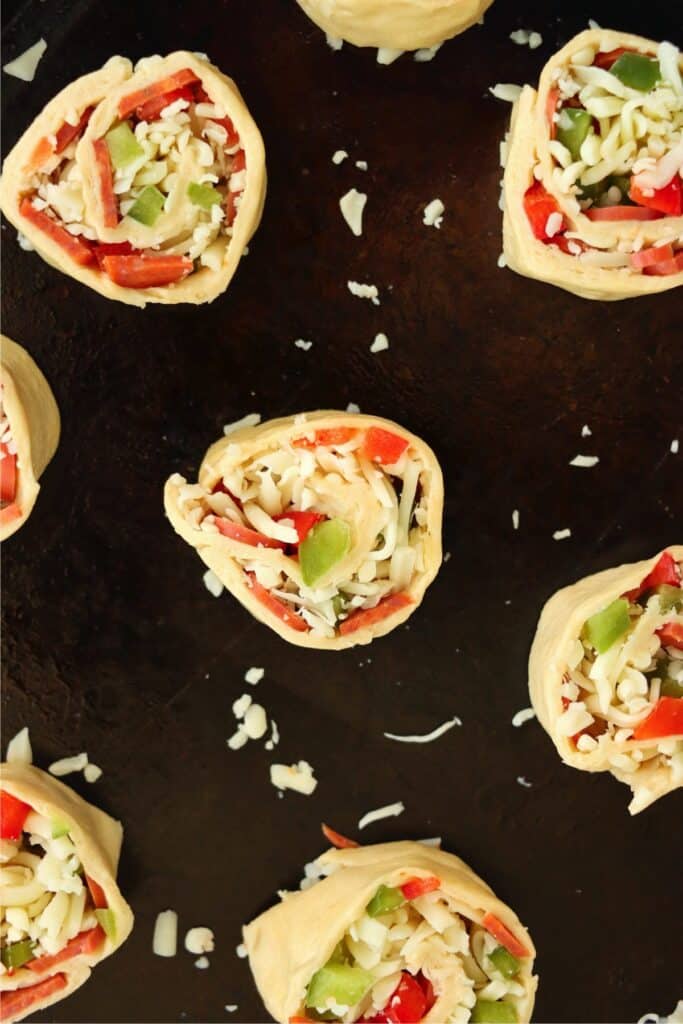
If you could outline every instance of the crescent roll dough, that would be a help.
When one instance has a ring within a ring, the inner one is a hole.
[[[357,46],[407,50],[432,47],[462,32],[480,20],[494,0],[296,0],[309,17],[331,37],[340,38]]]
[[[234,431],[210,447],[201,465],[198,484],[189,484],[176,473],[165,484],[165,510],[176,532],[195,548],[207,566],[256,618],[268,625],[289,643],[334,651],[369,642],[405,621],[419,604],[441,563],[442,475],[435,455],[422,440],[390,421],[371,416],[338,412],[316,412],[279,419]]]
[[[52,391],[41,371],[26,350],[2,334],[0,340],[0,475],[2,482],[2,506],[0,510],[0,540],[4,540],[21,527],[31,513],[39,491],[38,479],[56,451],[60,433],[60,416]]]
[[[165,57],[147,57],[134,66],[125,57],[113,57],[99,70],[86,75],[66,87],[44,108],[6,158],[0,185],[0,203],[6,216],[46,261],[109,298],[139,306],[149,303],[210,303],[226,289],[262,214],[266,185],[264,149],[261,136],[233,80],[195,53],[180,51]]]
[[[615,300],[667,290],[683,284],[683,87],[681,80],[683,61],[677,47],[618,32],[599,29],[581,32],[544,66],[537,90],[526,85],[514,105],[508,141],[504,182],[503,250],[507,265],[520,274],[553,284],[586,298]]]
[[[350,849],[332,849],[316,861],[325,878],[304,891],[285,894],[281,903],[262,914],[244,928],[244,939],[256,985],[269,1012],[279,1023],[332,1011],[340,1021],[371,1020],[387,1006],[410,1000],[412,1015],[396,1018],[438,1023],[478,1020],[529,1022],[538,980],[533,974],[535,951],[531,938],[513,911],[457,856],[418,843],[405,841]],[[495,1015],[485,1015],[493,1003]]]
[[[531,650],[529,666],[530,696],[538,717],[566,764],[587,771],[609,771],[634,791],[629,811],[634,815],[664,795],[683,785],[683,592],[680,585],[683,572],[683,546],[678,545],[647,560],[610,569],[588,577],[556,593],[544,606]]]
[[[0,899],[8,929],[2,937],[3,972],[0,976],[0,1013],[7,1024],[34,1013],[62,999],[86,982],[96,964],[116,950],[128,938],[134,918],[115,881],[122,838],[121,824],[87,802],[54,778],[31,765],[8,763],[0,766],[0,799],[2,803],[2,879]]]

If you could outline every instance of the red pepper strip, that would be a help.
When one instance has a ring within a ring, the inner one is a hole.
[[[95,108],[91,106],[85,109],[79,121],[76,125],[72,125],[67,122],[64,123],[56,134],[56,144],[54,148],[54,153],[59,154],[76,138],[82,134],[86,127]]]
[[[382,428],[372,427],[367,430],[361,449],[364,456],[374,462],[381,464],[392,464],[396,462],[407,448],[409,444],[408,440]]]
[[[647,718],[636,727],[633,734],[633,739],[637,741],[671,737],[683,734],[683,698],[673,697],[660,697],[654,708]]]
[[[683,651],[683,625],[673,622],[666,623],[656,632],[660,639],[662,646],[669,647],[673,647]]]
[[[561,212],[557,200],[551,196],[540,182],[534,182],[526,192],[523,201],[524,208],[534,236],[543,242],[554,241],[560,233],[566,229],[564,217],[559,231],[553,237],[547,234],[546,227],[549,217],[554,213]]]
[[[632,266],[637,269],[644,269],[653,266],[658,263],[672,260],[674,257],[674,252],[671,244],[667,244],[658,247],[654,246],[635,252],[630,255],[630,261]]]
[[[644,273],[648,275],[669,276],[683,271],[683,249],[675,254],[671,260],[659,262],[645,269]]]
[[[647,221],[661,218],[663,214],[657,211],[638,206],[616,205],[615,206],[595,207],[588,208],[585,212],[586,216],[591,220],[596,222],[603,221],[625,221],[629,220],[642,221]]]
[[[211,118],[210,120],[218,124],[224,128],[227,134],[225,148],[231,148],[239,142],[239,135],[236,130],[232,121],[228,116],[224,118]]]
[[[149,122],[157,120],[163,109],[179,99],[185,100],[189,102],[193,102],[195,98],[194,88],[189,85],[173,90],[151,99],[137,107],[135,112],[137,117],[140,121],[145,121]]]
[[[119,220],[119,213],[116,198],[113,187],[113,170],[108,146],[104,138],[99,138],[93,143],[96,165],[96,173],[99,180],[99,191],[103,212],[103,222],[106,228],[117,227]]]
[[[249,580],[249,586],[257,600],[265,606],[276,617],[296,631],[301,632],[308,632],[309,628],[305,620],[288,605],[271,594],[266,588],[259,584],[254,575],[250,573],[246,573]]]
[[[226,518],[215,517],[215,523],[220,533],[232,540],[251,546],[258,547],[275,548],[283,550],[286,546],[284,542],[274,539],[242,525],[234,523]]]
[[[125,96],[120,99],[118,105],[118,113],[121,118],[126,118],[137,108],[155,99],[189,84],[199,82],[197,75],[191,69],[187,68],[178,71],[169,76]]]
[[[102,269],[102,261],[104,256],[111,255],[129,255],[140,251],[134,249],[128,241],[117,243],[98,243],[93,246],[93,252],[101,271]]]
[[[341,622],[339,629],[341,635],[347,635],[359,629],[374,625],[391,615],[414,603],[412,598],[406,593],[398,593],[387,597],[380,601],[374,608],[358,610]]]
[[[550,137],[551,141],[556,138],[557,130],[557,124],[553,118],[557,110],[558,102],[560,94],[559,88],[555,87],[549,90],[546,102],[546,117],[548,122]]]
[[[664,551],[648,575],[643,579],[638,587],[622,595],[632,602],[636,601],[642,594],[661,585],[678,586],[681,581],[677,564],[673,557],[668,551]]]
[[[22,513],[20,506],[15,502],[6,506],[0,510],[0,525],[5,525],[12,521],[21,517]]]
[[[239,149],[232,159],[231,174],[236,174],[246,169],[246,157],[244,149]]]
[[[38,142],[26,164],[23,169],[25,173],[30,174],[41,168],[50,158],[54,153],[53,145],[47,137],[42,137]]]
[[[401,980],[382,1011],[370,1018],[363,1018],[364,1024],[419,1024],[423,1019],[427,1011],[427,1001],[423,990],[418,980],[405,970],[401,976]]]
[[[10,503],[14,501],[16,495],[17,479],[16,463],[17,459],[16,454],[11,454],[6,445],[0,443],[0,452],[5,453],[0,460],[0,500],[3,503]]]
[[[297,532],[298,538],[297,543],[301,543],[306,537],[312,528],[319,522],[326,519],[326,515],[310,511],[300,511],[290,510],[273,516],[274,521],[290,520]]]
[[[79,265],[84,266],[94,263],[94,256],[91,248],[81,237],[72,235],[62,226],[44,212],[36,209],[29,198],[25,196],[20,205],[20,214],[34,226],[56,243]]]
[[[335,847],[339,849],[350,848],[355,848],[359,847],[359,843],[339,833],[322,822],[321,829],[326,839]]]
[[[289,1018],[289,1024],[312,1024],[311,1019],[304,1016],[293,1016]]]
[[[603,52],[596,54],[593,63],[594,66],[607,70],[609,70],[619,57],[628,52],[637,52],[623,47],[619,47],[610,51]]]
[[[339,446],[347,443],[356,435],[357,431],[355,428],[345,427],[337,427],[335,428],[325,428],[315,431],[311,440],[307,437],[300,437],[292,441],[292,446],[302,448],[312,449],[318,446]]]
[[[491,913],[487,913],[482,920],[483,927],[502,945],[514,956],[520,958],[528,957],[531,955],[529,951],[507,928],[496,916]]]
[[[41,956],[25,964],[26,968],[37,974],[41,974],[51,970],[56,965],[79,955],[91,955],[105,942],[105,931],[98,925],[93,928],[79,934],[67,943],[61,951],[54,955]]]
[[[178,255],[155,255],[133,254],[131,255],[109,255],[102,258],[102,269],[115,283],[123,287],[144,289],[150,287],[170,285],[184,279],[193,269],[193,262],[189,258]]]
[[[436,1002],[436,997],[432,983],[421,971],[415,976],[424,993],[426,1002],[426,1013],[428,1013]]]
[[[675,175],[667,185],[654,191],[652,195],[647,194],[632,180],[629,195],[632,201],[640,205],[663,213],[672,216],[680,216],[683,212],[683,185],[679,175]]]
[[[35,1003],[46,999],[65,987],[67,983],[66,974],[60,973],[34,985],[0,993],[0,1020],[4,1020],[10,1017],[22,1018]]]
[[[439,889],[441,885],[440,879],[435,876],[428,876],[426,877],[418,877],[412,878],[400,886],[401,891],[405,899],[409,901]]]
[[[106,909],[108,905],[107,899],[103,889],[96,881],[86,874],[85,878],[87,886],[96,909]]]
[[[0,838],[4,839],[15,840],[21,837],[23,827],[27,817],[31,811],[31,806],[15,797],[5,790],[0,790]]]
[[[587,251],[590,247],[579,239],[575,238],[568,239],[564,234],[557,234],[549,240],[549,244],[557,246],[563,252],[569,255],[575,256],[580,253],[571,250],[577,248],[582,252]]]

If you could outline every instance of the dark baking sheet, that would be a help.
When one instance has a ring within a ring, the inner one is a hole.
[[[590,303],[499,268],[498,145],[510,110],[486,94],[494,82],[534,80],[549,55],[594,17],[601,23],[681,43],[680,5],[663,0],[636,7],[606,0],[547,6],[498,0],[480,26],[448,44],[431,64],[378,67],[371,52],[332,53],[292,0],[195,4],[150,0],[137,4],[50,1],[6,4],[3,64],[43,35],[50,44],[31,86],[3,76],[5,151],[58,88],[119,52],[134,57],[182,48],[202,50],[237,80],[266,138],[270,183],[264,221],[228,293],[210,306],[136,309],[106,301],[18,248],[14,230],[4,224],[4,330],[33,353],[54,388],[63,416],[62,440],[29,523],[4,548],[3,741],[28,723],[39,764],[85,749],[105,771],[100,783],[73,786],[125,821],[120,882],[138,917],[134,935],[82,990],[41,1017],[56,1021],[256,1021],[265,1016],[245,963],[235,957],[241,925],[272,902],[276,888],[297,885],[303,864],[321,851],[320,820],[353,834],[363,812],[401,798],[407,811],[362,833],[365,842],[436,835],[480,872],[529,926],[539,951],[536,1021],[634,1021],[648,1009],[669,1012],[680,995],[681,791],[631,821],[626,812],[628,790],[611,779],[566,769],[537,723],[513,729],[512,714],[528,704],[525,661],[540,607],[556,588],[594,570],[647,556],[680,538],[683,458],[668,451],[681,426],[681,292],[615,304]],[[396,419],[429,440],[442,460],[447,490],[443,541],[451,557],[408,626],[366,649],[327,655],[286,645],[227,596],[214,600],[202,585],[203,566],[162,517],[162,485],[171,471],[192,474],[224,423],[256,410],[266,417],[349,403]],[[254,694],[280,726],[282,741],[273,756],[254,743],[237,754],[225,748],[245,671],[263,665],[267,675]],[[197,971],[188,953],[166,962],[150,953],[154,917],[168,905],[179,911],[181,929],[208,923],[218,939],[209,971]],[[267,780],[270,761],[311,760],[320,782],[314,797],[279,796]],[[364,236],[355,240],[341,220],[336,201],[352,184],[369,193]],[[428,747],[391,743],[381,733],[426,732],[455,713],[464,724]],[[382,291],[379,308],[348,295],[347,278],[376,283]],[[510,43],[508,33],[519,26],[541,30],[544,44],[535,53]],[[437,194],[447,206],[441,231],[422,226],[421,210]],[[601,464],[591,472],[567,466],[577,452],[597,453]],[[374,357],[367,350],[377,330],[390,336],[390,351]],[[329,160],[338,147],[352,155],[340,168]],[[572,539],[555,543],[552,531],[570,526]],[[293,347],[298,336],[315,341],[309,353]],[[521,510],[520,530],[511,530],[512,509]]]

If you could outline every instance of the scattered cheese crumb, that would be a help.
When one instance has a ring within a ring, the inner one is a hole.
[[[347,281],[347,287],[353,296],[363,298],[367,298],[371,300],[374,305],[379,305],[380,301],[378,295],[378,290],[375,285],[365,284],[353,281]]]
[[[423,212],[423,224],[427,226],[433,226],[438,229],[441,227],[445,207],[443,203],[439,198],[435,198],[427,204]]]
[[[531,50],[538,48],[542,43],[542,36],[538,32],[520,29],[510,33],[510,39],[518,45],[528,45]]]
[[[258,425],[261,421],[261,415],[257,413],[251,413],[234,422],[224,425],[223,432],[226,436],[236,431],[246,427],[250,427]]]
[[[431,61],[444,43],[440,42],[431,47],[418,49],[413,53],[413,59],[417,62],[422,63]]]
[[[238,1008],[238,1004],[225,1004],[224,1008],[226,1012],[231,1013],[235,1012]]]
[[[592,468],[599,463],[599,458],[596,456],[581,455],[579,454],[570,461],[569,465],[580,468]]]
[[[564,221],[562,213],[555,211],[548,216],[545,226],[545,233],[548,238],[552,238],[562,229]]]
[[[338,51],[342,48],[343,44],[343,39],[333,36],[328,33],[326,36],[326,41],[328,46],[334,51]]]
[[[289,766],[281,764],[273,764],[270,768],[270,780],[273,786],[282,791],[289,789],[305,795],[311,795],[317,786],[317,781],[314,776],[312,766],[304,760],[300,760],[297,764],[293,764]]]
[[[670,448],[670,452],[673,454],[677,454],[679,451],[679,439],[674,439],[671,443]]]
[[[399,58],[405,51],[401,49],[396,49],[387,47],[378,48],[377,55],[377,63],[384,66],[389,65]]]
[[[257,740],[263,737],[267,731],[268,727],[267,718],[265,710],[260,704],[253,703],[249,706],[244,717],[243,729],[250,739]]]
[[[346,408],[346,413],[359,414],[360,412],[360,407],[355,403],[349,402]]]
[[[233,735],[226,741],[229,749],[236,751],[245,746],[248,741],[248,737],[243,728],[239,726]]]
[[[517,776],[517,783],[522,786],[526,788],[531,788],[532,783],[527,780],[525,776]]]
[[[356,168],[363,171],[368,171],[368,165],[367,161],[363,160],[357,160],[355,163]]]
[[[355,237],[361,237],[363,228],[362,223],[363,214],[367,199],[367,194],[359,192],[353,187],[345,195],[340,198],[339,203],[340,209],[343,217]]]
[[[385,732],[383,735],[387,738],[396,741],[410,743],[427,743],[437,739],[455,726],[459,726],[463,724],[459,717],[455,716],[453,718],[443,723],[427,734],[417,735],[398,735]]]
[[[21,232],[17,232],[17,240],[19,245],[22,250],[27,251],[34,251],[35,247],[29,238]]]
[[[232,708],[234,716],[238,719],[243,719],[252,702],[252,699],[250,695],[245,693],[233,703]]]
[[[400,815],[405,809],[404,804],[400,801],[368,812],[358,821],[358,829],[360,830],[377,821],[390,817]]]
[[[442,837],[432,837],[423,839],[416,841],[425,846],[440,848],[442,843]]]
[[[193,927],[187,931],[184,941],[185,949],[190,953],[196,955],[214,951],[215,945],[214,934],[212,930],[206,927]]]
[[[61,777],[73,773],[83,771],[88,763],[88,754],[84,752],[74,756],[61,759],[55,762],[48,767],[48,772],[57,777]]]
[[[207,969],[210,963],[208,958],[205,956],[201,956],[195,961],[194,966],[199,969]]]
[[[498,257],[497,262],[497,266],[500,268],[504,268],[508,265],[504,253],[501,253]]]
[[[203,582],[207,590],[216,598],[220,596],[224,589],[224,585],[215,573],[209,569],[203,575]]]
[[[515,509],[512,513],[512,522],[514,530],[518,530],[520,522],[520,515],[519,510]]]
[[[98,766],[92,763],[88,763],[83,770],[85,780],[89,783],[95,783],[103,775],[103,770]]]
[[[274,748],[279,742],[280,737],[278,728],[276,722],[272,719],[270,720],[271,730],[271,735],[264,748],[269,751],[273,750]]]
[[[598,30],[602,27],[592,18],[588,20],[588,25],[590,29],[594,30]]]
[[[489,88],[489,92],[496,98],[507,102],[514,103],[517,99],[522,91],[522,87],[518,85],[507,83],[499,83]]]
[[[242,943],[236,947],[236,954],[238,958],[243,959],[247,958],[247,950],[245,945],[246,944]]]
[[[515,727],[519,727],[525,723],[535,718],[536,714],[532,707],[528,707],[520,710],[512,717],[512,725]]]
[[[333,154],[332,159],[333,164],[340,165],[349,156],[348,152],[342,149],[339,149]]]
[[[6,753],[6,761],[10,763],[17,763],[32,764],[32,750],[30,740],[28,727],[24,727],[9,741]]]
[[[530,49],[533,50],[537,49],[541,44],[542,46],[543,39],[541,34],[535,31],[532,31],[529,36],[528,44]]]
[[[389,342],[387,336],[383,333],[378,333],[370,346],[370,352],[374,354],[387,350],[389,347]]]
[[[177,947],[177,936],[178,916],[176,912],[171,909],[158,913],[155,923],[153,937],[153,953],[158,956],[165,957],[172,957],[176,955]]]
[[[308,351],[313,347],[313,342],[302,339],[295,339],[294,346],[304,351]]]
[[[590,427],[586,424],[582,427],[581,434],[581,436],[585,438],[586,437],[592,436],[592,432]]]
[[[47,48],[47,43],[43,37],[40,40],[17,57],[3,67],[4,72],[14,77],[26,82],[30,82],[34,79],[38,64]]]
[[[563,540],[571,537],[571,530],[567,528],[563,528],[565,529],[558,530],[553,533],[553,539],[557,541]]]
[[[244,677],[244,681],[251,685],[257,685],[263,678],[265,674],[265,670],[262,668],[256,667],[252,667],[247,670]]]

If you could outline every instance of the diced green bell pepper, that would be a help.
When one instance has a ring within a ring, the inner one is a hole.
[[[380,885],[375,894],[367,906],[366,913],[371,917],[376,917],[393,911],[397,909],[405,903],[405,899],[400,889],[383,885]]]
[[[24,940],[7,945],[0,952],[0,959],[7,970],[18,969],[26,963],[34,959],[33,951],[35,947],[35,943],[30,940]]]
[[[204,210],[209,211],[213,205],[221,203],[223,198],[220,192],[208,184],[203,184],[192,182],[188,185],[187,194],[193,204],[198,206]]]
[[[71,827],[66,823],[58,819],[51,820],[51,834],[53,839],[55,839],[68,835]]]
[[[663,613],[683,610],[683,589],[666,584],[662,584],[657,587],[655,591],[659,598],[660,608]]]
[[[146,226],[153,226],[162,210],[165,202],[165,196],[154,186],[147,186],[142,191],[128,212],[128,216]]]
[[[336,620],[338,620],[345,609],[345,602],[344,598],[342,594],[338,593],[332,599],[332,605]]]
[[[625,598],[618,598],[606,608],[589,618],[586,622],[584,628],[585,635],[589,643],[601,654],[609,650],[626,632],[631,624],[628,612],[629,604]]]
[[[124,169],[138,159],[144,155],[144,150],[138,142],[132,130],[126,122],[121,122],[109,131],[105,136],[112,164],[115,169]]]
[[[518,973],[520,966],[520,961],[503,946],[499,946],[489,954],[489,959],[497,970],[506,978],[511,978]]]
[[[609,71],[625,85],[630,88],[643,92],[650,91],[661,78],[661,69],[658,61],[636,53],[624,52],[615,62]]]
[[[108,938],[114,941],[116,936],[116,924],[114,911],[109,908],[101,908],[94,911],[96,919],[104,931]]]
[[[343,520],[334,518],[317,523],[309,532],[299,546],[299,560],[303,581],[306,586],[314,586],[336,564],[344,557],[349,549],[351,536],[350,526]]]
[[[472,1024],[517,1024],[518,1020],[517,1014],[513,1005],[505,1002],[481,999],[478,999],[472,1011],[471,1020]]]
[[[661,680],[660,693],[661,696],[683,698],[683,683],[668,676]]]
[[[333,963],[347,963],[349,959],[348,951],[344,939],[342,938],[335,947],[328,961],[328,964]]]
[[[361,968],[345,964],[329,963],[314,974],[309,984],[306,996],[306,1007],[324,1009],[329,999],[340,1005],[352,1006],[359,1002],[373,984],[374,978],[372,973]]]
[[[568,149],[575,161],[580,158],[580,149],[589,132],[592,122],[592,117],[585,109],[565,107],[560,111],[557,127],[557,140]]]

